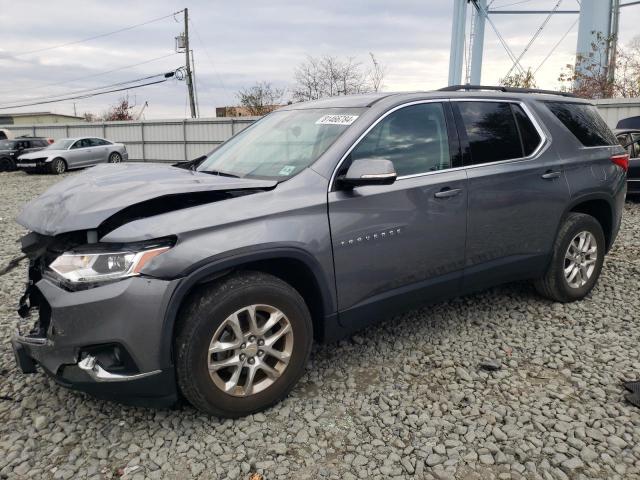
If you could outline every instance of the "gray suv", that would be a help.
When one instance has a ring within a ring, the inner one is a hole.
[[[467,86],[423,93],[382,93],[340,97],[287,106],[260,120],[187,168],[148,164],[103,165],[65,179],[25,206],[17,221],[31,231],[22,240],[22,249],[30,260],[28,285],[18,313],[34,319],[12,339],[17,362],[25,374],[39,366],[64,386],[131,403],[171,405],[182,395],[201,411],[229,418],[263,410],[286,396],[304,372],[313,341],[330,342],[400,311],[507,282],[530,278],[543,296],[559,303],[583,299],[594,286],[621,224],[628,157],[591,104],[571,97],[540,92]]]

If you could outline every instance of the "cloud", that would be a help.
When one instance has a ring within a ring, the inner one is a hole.
[[[86,42],[26,55],[19,53],[46,48],[94,36],[175,12],[187,5],[190,15],[191,44],[195,55],[198,94],[202,115],[213,116],[216,106],[236,103],[236,91],[264,79],[284,88],[292,85],[294,68],[308,55],[332,55],[368,61],[368,52],[373,52],[386,67],[385,89],[394,91],[439,88],[447,82],[452,2],[437,0],[327,0],[320,2],[285,0],[231,2],[203,0],[158,1],[124,0],[101,1],[61,0],[55,1],[31,0],[26,16],[24,2],[5,2],[0,13],[0,27],[3,39],[0,49],[0,67],[5,73],[0,80],[0,104],[45,95],[55,95],[127,80],[176,68],[184,64],[184,56],[177,55],[103,75],[97,74],[173,53],[174,38],[182,29],[182,16],[171,17],[134,29]],[[186,111],[186,87],[183,82],[172,80],[164,84],[131,91],[139,105],[148,100],[147,117],[183,117]],[[543,21],[545,16],[520,15],[516,16],[495,15],[494,22],[517,56]],[[522,61],[523,66],[537,67],[576,18],[572,15],[555,15]],[[495,84],[509,70],[511,63],[491,28],[487,23],[482,83]],[[564,64],[572,61],[576,38],[575,28],[538,72],[538,83],[545,88],[557,88],[557,75]],[[629,41],[640,19],[640,6],[621,10],[621,41]],[[119,93],[74,102],[77,113],[88,111],[100,112],[116,101]],[[48,109],[73,114],[73,102],[29,108]],[[538,0],[535,8],[552,8],[556,0]],[[573,0],[564,0],[561,9],[578,8]],[[511,0],[494,0],[492,8],[508,5]],[[510,8],[527,8],[526,4]]]

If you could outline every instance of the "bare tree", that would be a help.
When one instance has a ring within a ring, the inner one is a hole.
[[[240,90],[236,95],[239,99],[241,106],[247,109],[249,115],[264,115],[274,110],[281,102],[284,95],[284,89],[275,87],[269,82],[258,82],[250,88]]]
[[[372,64],[372,67],[369,73],[371,89],[375,92],[381,91],[384,86],[383,83],[386,71],[385,65],[380,64],[372,52],[369,52]]]
[[[616,96],[627,98],[633,98],[640,97],[640,36],[636,36],[625,48],[618,47],[616,59],[615,92]]]
[[[95,122],[101,120],[101,119],[99,115],[92,112],[86,112],[82,113],[82,116],[86,122]]]
[[[534,75],[529,67],[526,72],[514,73],[503,78],[499,80],[499,84],[503,86],[509,87],[528,88],[537,88],[537,86]]]
[[[116,104],[112,105],[107,112],[105,112],[103,116],[103,120],[107,121],[128,120],[132,120],[133,118],[131,111],[136,105],[130,104],[128,96],[125,97],[121,97]]]
[[[370,71],[365,71],[361,63],[356,61],[353,57],[342,59],[327,55],[318,58],[310,56],[296,68],[294,73],[296,84],[292,93],[295,100],[299,101],[314,100],[319,98],[375,91],[379,91],[382,86],[386,68],[377,62],[373,54],[370,54],[374,66]]]
[[[561,90],[571,92],[578,96],[585,98],[611,98],[615,92],[615,83],[610,80],[608,74],[608,67],[605,61],[610,43],[613,39],[598,32],[595,39],[591,45],[591,51],[586,55],[577,55],[575,64],[567,64],[559,76],[558,79],[561,84]]]

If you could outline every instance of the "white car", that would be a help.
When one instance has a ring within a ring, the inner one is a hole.
[[[15,164],[17,168],[28,172],[39,171],[45,171],[57,174],[63,173],[67,170],[91,166],[101,163],[118,163],[128,160],[128,154],[124,144],[112,142],[101,138],[91,137],[71,138],[58,140],[44,149],[39,151],[25,154],[20,156]]]

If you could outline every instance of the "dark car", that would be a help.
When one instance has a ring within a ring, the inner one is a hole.
[[[627,195],[640,195],[640,128],[635,129],[619,129],[615,130],[616,137],[621,145],[625,147],[630,158],[629,163],[629,167],[627,175]]]
[[[195,407],[215,415],[235,417],[262,410],[282,399],[303,375],[313,341],[332,341],[403,310],[515,280],[532,280],[541,294],[552,301],[571,302],[584,298],[593,288],[620,227],[626,188],[627,156],[592,104],[576,98],[508,88],[486,91],[467,86],[433,92],[372,94],[340,97],[290,105],[270,114],[221,145],[193,170],[153,164],[102,165],[64,180],[30,202],[17,220],[32,232],[22,238],[22,249],[30,259],[28,285],[19,314],[38,318],[12,340],[19,365],[26,374],[40,366],[62,385],[130,402],[172,405],[182,393]]]
[[[12,171],[16,169],[17,159],[20,155],[41,150],[49,145],[47,138],[37,137],[19,137],[14,139],[8,139],[0,140],[0,171]]]

